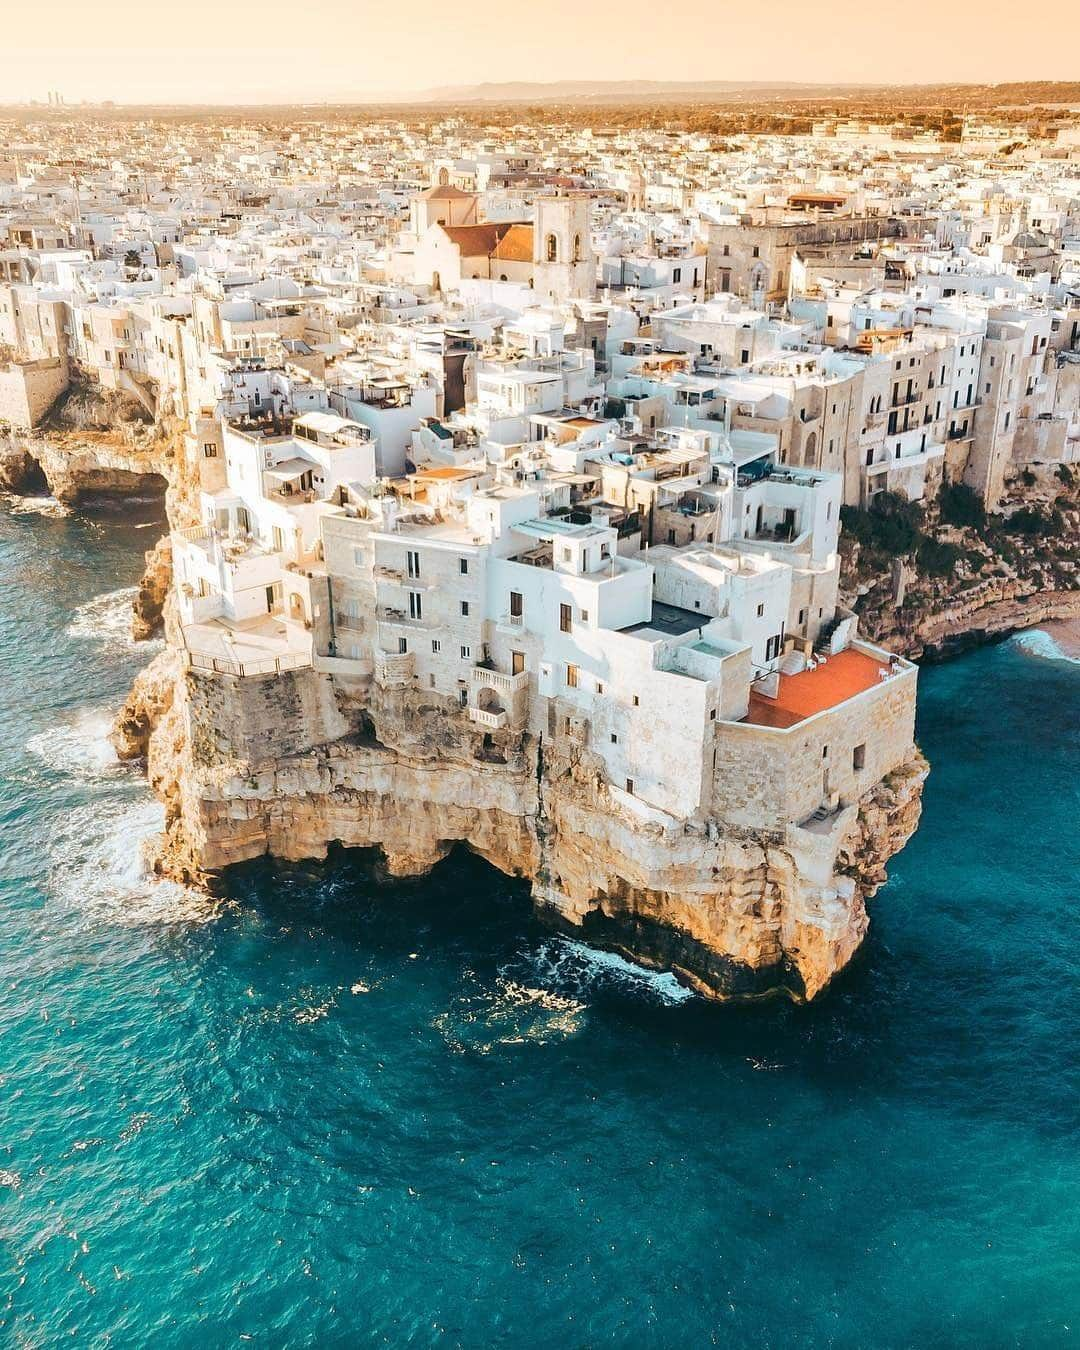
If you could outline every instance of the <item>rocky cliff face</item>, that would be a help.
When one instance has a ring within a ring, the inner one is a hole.
[[[61,504],[74,505],[91,498],[162,497],[173,474],[175,431],[168,423],[155,424],[141,404],[130,396],[85,383],[77,378],[39,427],[31,431],[6,430],[0,438],[0,490],[19,493],[39,489],[44,483]]]
[[[551,924],[649,966],[673,971],[681,981],[713,998],[748,998],[783,993],[797,1000],[812,999],[846,965],[867,932],[866,899],[884,879],[884,865],[916,828],[926,763],[917,755],[872,792],[814,829],[792,828],[778,837],[724,829],[717,821],[680,823],[654,813],[647,819],[615,799],[586,751],[552,749],[528,734],[494,747],[480,742],[455,707],[415,691],[345,692],[329,678],[308,670],[254,681],[186,673],[167,651],[137,682],[118,725],[117,745],[123,755],[146,754],[151,785],[166,804],[167,826],[156,861],[161,873],[191,881],[264,852],[287,858],[323,857],[331,843],[380,848],[392,874],[426,872],[456,844],[465,844],[504,872],[531,879],[537,909]],[[294,726],[269,732],[266,755],[236,753],[261,743],[260,717],[270,706]]]
[[[6,432],[0,439],[0,490],[18,493],[38,490],[44,485],[63,505],[76,505],[90,498],[136,497],[153,498],[165,495],[170,468],[165,445],[157,439],[133,440],[118,432],[64,432],[44,430],[30,433]]]
[[[842,602],[859,615],[859,629],[873,642],[912,659],[942,658],[1051,620],[1080,616],[1080,473],[1046,466],[1026,470],[1008,481],[1001,522],[1020,512],[1042,517],[1045,524],[1031,533],[1009,532],[1008,523],[979,528],[944,525],[931,508],[928,531],[934,541],[955,555],[955,564],[936,574],[925,569],[915,555],[886,560],[870,556],[848,535],[842,536]]]
[[[164,610],[170,591],[173,577],[172,564],[172,546],[169,537],[165,536],[145,555],[146,565],[133,603],[132,634],[135,641],[144,641],[154,636],[162,626]]]

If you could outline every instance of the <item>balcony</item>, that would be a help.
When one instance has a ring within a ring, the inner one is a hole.
[[[474,706],[469,706],[468,714],[471,721],[490,730],[500,730],[506,727],[508,720],[506,711],[490,712]]]
[[[385,688],[404,687],[412,680],[415,667],[415,659],[413,653],[390,653],[377,650],[374,655],[374,676],[377,683]]]
[[[526,670],[511,675],[481,666],[474,666],[469,674],[473,688],[486,687],[512,698],[517,692],[528,689],[529,674]]]

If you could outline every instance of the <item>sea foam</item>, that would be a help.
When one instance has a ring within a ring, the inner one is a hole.
[[[91,640],[107,646],[121,645],[131,647],[147,645],[135,643],[132,637],[132,605],[137,593],[137,587],[131,586],[101,594],[79,606],[66,630],[69,637],[85,640]]]
[[[1052,634],[1042,629],[1036,628],[1013,636],[1012,641],[1028,654],[1042,659],[1066,662],[1072,664],[1080,664],[1080,656],[1070,654]]]
[[[115,777],[125,771],[109,739],[112,722],[109,712],[98,709],[83,709],[71,720],[54,725],[27,739],[27,749],[55,772],[87,780]]]
[[[64,505],[51,495],[32,495],[22,496],[13,494],[9,498],[8,511],[14,515],[35,515],[50,518],[62,518],[71,515],[70,508]]]
[[[537,976],[544,982],[562,989],[569,989],[580,997],[606,981],[646,992],[667,1003],[676,1004],[693,998],[694,994],[679,983],[671,973],[653,971],[629,961],[617,954],[592,948],[571,938],[557,936],[543,942],[532,957]]]
[[[164,827],[164,809],[141,789],[138,796],[127,793],[103,795],[63,816],[51,839],[52,866],[49,875],[49,888],[56,897],[91,920],[137,926],[144,925],[205,923],[217,916],[219,905],[203,892],[155,877],[148,867],[146,853],[149,842]]]

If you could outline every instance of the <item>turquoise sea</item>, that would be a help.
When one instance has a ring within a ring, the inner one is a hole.
[[[717,1007],[545,932],[531,920],[526,889],[461,852],[424,880],[386,881],[370,856],[340,853],[323,866],[246,865],[229,877],[217,902],[145,879],[138,846],[160,818],[143,782],[111,757],[103,733],[146,651],[126,641],[126,603],[157,527],[132,517],[60,518],[9,502],[0,521],[0,1346],[237,1346],[1057,1346],[1080,1338],[1080,929],[1077,918],[1080,667],[1036,633],[923,672],[919,736],[933,764],[922,827],[873,905],[871,937],[856,963],[816,1006]]]

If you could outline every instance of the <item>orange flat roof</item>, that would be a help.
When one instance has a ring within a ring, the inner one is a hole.
[[[780,675],[777,697],[771,698],[751,689],[748,713],[744,721],[752,724],[786,729],[820,712],[833,707],[879,683],[881,670],[889,670],[889,664],[851,647],[830,657],[815,668],[795,675]]]
[[[463,469],[451,466],[437,466],[417,470],[413,476],[418,479],[443,479],[450,480],[455,479],[468,478],[476,475],[476,470]]]

